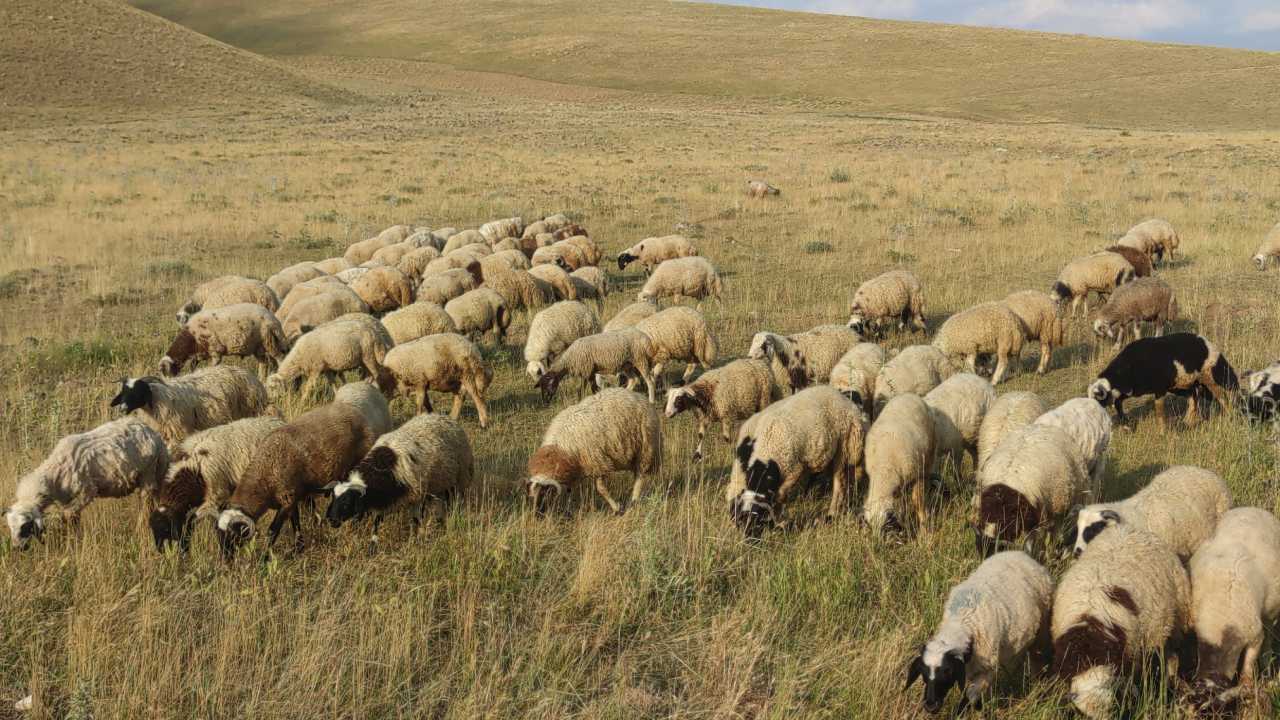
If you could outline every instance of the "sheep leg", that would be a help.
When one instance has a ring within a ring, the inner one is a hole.
[[[698,365],[694,363],[688,363],[682,377],[682,385],[688,384],[691,378],[697,369]]]
[[[1051,360],[1052,346],[1050,343],[1042,341],[1040,347],[1040,357],[1036,372],[1042,375],[1046,373]]]
[[[1184,424],[1188,427],[1198,424],[1200,418],[1198,410],[1198,404],[1196,396],[1193,391],[1188,400],[1188,404],[1186,413],[1184,417]]]
[[[607,488],[605,476],[598,476],[595,481],[596,490],[609,506],[615,514],[622,514],[622,509],[618,502],[614,499]]]
[[[471,383],[464,384],[464,389],[472,401],[476,408],[479,422],[481,428],[487,428],[489,416],[485,402],[481,395]],[[461,396],[458,397],[460,402]]]
[[[693,454],[693,460],[696,462],[701,461],[703,457],[704,441],[705,434],[710,421],[706,416],[700,414],[699,418],[698,433],[698,443]],[[723,430],[723,422],[722,427]]]
[[[459,419],[463,403],[463,395],[461,389],[458,392],[454,393],[454,397],[450,413],[450,417],[455,421]]]
[[[917,479],[913,484],[911,491],[911,503],[916,516],[918,533],[927,532],[927,519],[924,495],[924,483],[923,479]]]
[[[267,550],[272,548],[280,533],[285,521],[289,516],[289,510],[286,508],[280,508],[276,513],[269,527],[269,532]]]
[[[590,393],[594,395],[599,392],[600,386],[595,373],[590,373],[586,383],[590,390]]]
[[[650,374],[642,373],[643,379],[647,387],[648,397],[648,401],[654,404],[656,395],[655,386],[655,380],[650,378]]]
[[[1257,668],[1258,659],[1261,651],[1262,643],[1262,636],[1249,643],[1245,650],[1244,656],[1240,671],[1238,684],[1245,687],[1253,687]]]
[[[634,479],[631,492],[630,499],[627,506],[629,508],[637,502],[641,496],[645,485],[646,478],[645,474],[638,471],[634,473]]]
[[[1159,423],[1160,428],[1162,431],[1167,429],[1165,403],[1165,396],[1161,395],[1155,400],[1154,407]]]
[[[1076,316],[1080,301],[1081,298],[1078,296],[1074,296],[1071,303],[1070,310],[1070,317],[1073,318]]]
[[[977,374],[977,353],[970,353],[966,358],[966,363],[970,373]]]
[[[835,468],[832,477],[832,494],[827,516],[827,520],[834,520],[838,513],[843,512],[848,504],[848,496],[849,484],[852,473],[849,466],[842,463]]]
[[[651,373],[655,383],[659,386],[661,385],[662,378],[665,368],[663,363],[656,363],[651,369]]]
[[[304,548],[303,537],[301,531],[299,508],[295,505],[289,513],[289,521],[295,537],[295,551],[299,552]]]
[[[1142,338],[1142,332],[1140,323],[1138,321],[1134,321],[1132,325],[1132,329],[1133,335],[1135,340]]]
[[[1005,377],[1008,367],[1008,351],[998,353],[997,364],[992,379],[992,385],[998,385]]]

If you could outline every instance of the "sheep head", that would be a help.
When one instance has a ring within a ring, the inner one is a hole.
[[[231,559],[239,547],[249,542],[256,532],[255,521],[240,509],[232,508],[223,511],[219,516],[217,522],[218,539],[225,558]]]
[[[150,385],[152,378],[128,378],[121,380],[120,390],[110,403],[110,407],[122,407],[126,414],[140,408],[149,407],[152,401],[152,391]]]
[[[34,508],[29,510],[9,509],[4,516],[10,531],[11,541],[14,547],[21,549],[25,548],[33,538],[38,538],[42,536],[45,528],[43,513],[38,509]]]

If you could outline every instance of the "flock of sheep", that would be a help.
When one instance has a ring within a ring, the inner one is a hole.
[[[972,457],[974,534],[981,565],[949,595],[941,625],[908,666],[907,685],[923,679],[925,708],[936,711],[956,686],[966,707],[989,697],[998,672],[1027,656],[1052,664],[1071,685],[1071,700],[1088,717],[1110,717],[1126,675],[1151,654],[1166,651],[1172,670],[1193,630],[1198,646],[1193,699],[1209,708],[1230,705],[1251,684],[1267,627],[1280,613],[1280,521],[1262,509],[1236,508],[1221,478],[1201,468],[1171,467],[1128,500],[1103,504],[1112,404],[1122,421],[1124,401],[1139,396],[1187,395],[1189,423],[1198,419],[1203,396],[1255,410],[1272,407],[1280,389],[1280,364],[1251,375],[1244,390],[1220,350],[1199,335],[1162,333],[1178,311],[1173,291],[1154,269],[1180,242],[1166,221],[1142,222],[1114,246],[1068,263],[1047,293],[1030,289],[962,311],[945,320],[931,342],[889,353],[875,341],[889,331],[924,332],[925,290],[909,270],[892,270],[860,285],[848,321],[790,334],[759,332],[744,356],[714,368],[722,353],[700,303],[723,292],[718,272],[688,238],[677,235],[645,239],[615,256],[620,271],[637,263],[648,276],[636,301],[602,324],[599,312],[609,287],[601,246],[569,218],[555,214],[532,223],[509,217],[469,230],[392,227],[325,261],[296,263],[266,280],[226,276],[201,284],[177,313],[181,328],[158,367],[166,377],[127,378],[112,401],[125,416],[58,441],[45,461],[20,479],[5,521],[18,548],[45,532],[45,509],[58,504],[71,523],[92,499],[142,492],[155,544],[187,547],[196,521],[208,518],[227,557],[257,535],[269,510],[268,548],[287,520],[301,543],[300,508],[320,495],[331,497],[325,516],[333,527],[369,515],[403,507],[415,524],[471,483],[475,471],[471,441],[458,420],[465,397],[475,405],[481,429],[491,422],[484,399],[494,375],[476,343],[502,338],[518,313],[530,316],[524,355],[528,373],[550,403],[567,377],[591,393],[555,416],[529,462],[523,489],[540,513],[574,488],[592,486],[616,513],[626,508],[608,490],[612,473],[631,472],[633,503],[662,460],[663,421],[690,410],[699,421],[694,461],[703,459],[708,426],[718,422],[733,455],[726,496],[730,519],[751,536],[787,524],[787,502],[816,477],[831,480],[830,517],[846,512],[860,484],[867,487],[859,519],[881,535],[928,529],[926,494],[937,491],[946,468],[963,478],[964,456]],[[1050,409],[1032,392],[997,393],[993,387],[1018,368],[1025,345],[1039,343],[1038,373],[1046,373],[1079,304],[1087,315],[1090,292],[1106,299],[1092,324],[1096,336],[1115,340],[1119,353],[1083,396]],[[338,387],[331,402],[285,421],[270,400],[350,371],[366,377]],[[1064,549],[1078,558],[1056,583],[1039,561],[1051,558],[1056,530],[1070,530]],[[412,397],[418,414],[395,428],[387,399]],[[1260,268],[1280,251],[1280,225],[1255,258]],[[453,395],[450,417],[433,413],[430,392]],[[220,364],[228,356],[256,358],[260,371]],[[686,368],[655,406],[672,364]],[[1154,323],[1155,337],[1141,338],[1143,322]],[[993,360],[990,381],[979,374]]]

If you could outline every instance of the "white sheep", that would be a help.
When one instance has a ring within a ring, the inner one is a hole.
[[[329,275],[336,275],[337,273],[355,266],[355,265],[347,260],[343,257],[333,257],[315,262],[315,267],[319,270]]]
[[[1040,345],[1040,355],[1036,372],[1043,375],[1050,365],[1053,348],[1065,345],[1065,329],[1058,305],[1048,294],[1033,289],[1010,294],[1002,302],[1022,323],[1026,341],[1038,340]]]
[[[54,503],[62,505],[64,520],[77,525],[80,512],[96,498],[124,497],[140,489],[153,490],[162,481],[170,459],[163,437],[149,425],[130,417],[124,417],[101,425],[87,432],[69,435],[59,440],[42,463],[18,480],[13,501],[5,515],[13,546],[23,549],[32,538],[41,536],[45,528],[44,510]]]
[[[1085,551],[1086,546],[1108,527],[1125,524],[1145,531],[1156,536],[1185,561],[1191,557],[1202,543],[1212,535],[1220,518],[1232,505],[1231,493],[1221,478],[1210,470],[1189,466],[1174,466],[1160,473],[1145,487],[1124,501],[1087,505],[1079,511],[1071,536],[1077,558]]]
[[[946,379],[955,374],[957,370],[943,353],[932,345],[916,345],[906,347],[885,362],[875,380],[873,403],[874,413],[878,415],[879,411],[887,402],[898,394],[911,393],[922,397]]]
[[[370,260],[377,251],[400,240],[385,239],[380,236],[376,236],[355,242],[348,246],[343,255],[343,259],[353,267],[358,266]]]
[[[862,519],[876,532],[902,532],[904,528],[898,510],[899,503],[909,495],[918,531],[926,529],[925,486],[936,463],[937,442],[932,415],[921,397],[907,393],[895,396],[884,407],[866,434],[866,470],[868,478],[868,492],[863,509]]]
[[[289,316],[300,302],[315,296],[330,293],[348,294],[359,302],[359,299],[344,282],[332,274],[311,279],[294,285],[290,292],[283,300],[279,308],[275,311],[282,324],[286,322]]]
[[[990,405],[979,429],[977,463],[979,469],[983,466],[1001,441],[1015,430],[1031,424],[1045,413],[1047,409],[1041,399],[1035,393],[1024,391],[1013,391],[1000,396]]]
[[[540,264],[533,266],[528,270],[529,274],[549,284],[554,290],[556,297],[560,300],[578,300],[577,287],[573,282],[568,271],[558,265],[552,264]]]
[[[179,324],[185,324],[190,316],[204,309],[212,309],[240,303],[254,303],[274,312],[280,307],[280,299],[266,283],[256,279],[239,276],[230,275],[213,279],[196,287],[190,298],[178,311],[176,316]]]
[[[442,306],[451,300],[482,285],[484,278],[479,262],[475,262],[464,268],[460,268],[433,275],[424,275],[415,292],[416,299],[420,302],[432,302]]]
[[[1152,257],[1154,261],[1159,262],[1166,253],[1171,259],[1180,245],[1180,238],[1178,234],[1168,221],[1161,219],[1148,219],[1134,226],[1116,243],[1142,250]]]
[[[491,244],[504,237],[520,237],[525,227],[523,219],[517,216],[486,222],[478,229],[485,242]]]
[[[617,259],[619,271],[624,270],[630,264],[638,261],[648,275],[654,267],[667,260],[698,255],[696,246],[687,238],[681,235],[669,235],[667,236],[647,238],[620,253]]]
[[[376,262],[385,266],[396,267],[404,256],[418,248],[406,240],[402,242],[387,246],[377,250],[368,262],[372,263]]]
[[[492,272],[485,276],[484,284],[502,296],[511,311],[537,308],[554,303],[556,299],[556,293],[550,284],[523,270],[512,270],[503,272]]]
[[[875,343],[858,343],[848,350],[837,362],[829,374],[828,383],[839,390],[870,415],[872,411],[876,379],[886,360],[886,354],[883,348]]]
[[[1104,299],[1118,287],[1134,279],[1137,273],[1132,265],[1119,254],[1104,251],[1073,260],[1061,269],[1049,296],[1060,305],[1071,300],[1071,316],[1075,317],[1076,308],[1083,304],[1083,317],[1088,315],[1088,294],[1095,291]]]
[[[483,397],[492,381],[492,371],[485,363],[476,345],[462,335],[454,333],[442,333],[426,336],[392,348],[386,355],[384,362],[386,372],[380,376],[379,386],[389,397],[397,393],[414,396],[418,413],[433,412],[428,391],[446,392],[454,395],[451,417],[456,420],[460,416],[464,393],[469,396],[476,407],[480,427],[487,428],[489,415]]]
[[[909,321],[918,330],[925,330],[924,311],[924,298],[919,280],[914,274],[906,270],[893,270],[866,281],[858,287],[851,302],[848,326],[863,335],[877,335],[889,323],[896,323],[899,330],[904,329]]]
[[[477,244],[488,244],[483,235],[477,229],[467,229],[456,232],[448,237],[441,248],[442,255],[447,255],[452,252],[468,245]]]
[[[1074,398],[1036,418],[1035,424],[1058,426],[1064,430],[1079,452],[1094,488],[1101,488],[1106,466],[1106,457],[1112,433],[1112,422],[1109,414],[1101,405],[1089,398]]]
[[[585,336],[574,341],[552,362],[550,367],[537,379],[537,385],[546,401],[553,399],[564,377],[580,379],[593,394],[599,391],[598,375],[625,375],[631,378],[638,378],[646,384],[649,401],[653,402],[656,397],[655,380],[653,376],[654,359],[656,352],[653,340],[635,327],[621,330]]]
[[[348,289],[343,292],[327,292],[309,297],[295,304],[288,315],[282,322],[282,330],[287,344],[292,345],[299,336],[315,328],[347,315],[369,313],[369,307],[353,292]]]
[[[362,265],[344,270],[332,276],[348,286],[371,271],[375,267],[386,267],[382,265],[374,265],[362,264]]]
[[[409,305],[413,302],[413,283],[407,275],[393,267],[376,267],[351,282],[350,287],[369,307],[372,312],[381,313]]]
[[[396,264],[396,268],[406,275],[415,283],[420,283],[428,266],[441,255],[433,246],[424,246],[410,251],[402,256]]]
[[[936,451],[935,473],[940,470],[943,457],[949,457],[957,475],[961,472],[964,452],[968,452],[972,459],[975,473],[978,467],[978,457],[977,450],[981,426],[989,408],[996,400],[996,394],[990,382],[974,374],[962,373],[950,377],[923,397],[933,419]]]
[[[132,413],[159,432],[168,446],[174,447],[192,433],[242,418],[260,415],[268,408],[267,391],[256,375],[242,368],[226,366],[214,366],[197,370],[188,374],[167,380],[154,377],[130,378],[121,381],[120,391],[111,401],[111,407],[120,406],[126,414]]]
[[[286,298],[293,286],[302,282],[326,275],[324,271],[318,269],[315,262],[304,261],[285,268],[268,278],[266,283],[280,301]]]
[[[702,300],[708,297],[714,298],[720,303],[723,288],[722,281],[716,269],[707,259],[700,256],[693,256],[664,261],[653,271],[637,296],[637,300],[652,300],[657,301],[662,298],[672,298],[677,300],[682,297],[694,299],[700,305]]]
[[[1273,258],[1280,257],[1280,223],[1277,223],[1268,233],[1259,247],[1252,259],[1259,271],[1265,270],[1269,261]]]
[[[733,442],[736,425],[762,410],[779,397],[780,393],[768,363],[760,360],[739,359],[705,373],[693,382],[668,392],[665,413],[666,418],[672,418],[686,410],[692,409],[698,420],[698,443],[693,454],[694,461],[702,461],[704,439],[708,426],[713,422],[720,422],[722,439],[729,444]]]
[[[862,340],[859,334],[845,326],[832,324],[818,326],[803,332],[785,336],[769,332],[761,332],[754,335],[747,355],[754,359],[769,359],[774,365],[776,374],[787,378],[793,390],[800,390],[812,383],[826,381],[839,359]]]
[[[527,372],[535,382],[546,372],[552,362],[577,339],[601,332],[599,317],[587,306],[578,301],[560,301],[538,312],[531,321],[524,350]]]
[[[597,491],[616,514],[625,510],[611,495],[606,484],[611,473],[627,471],[634,476],[629,505],[640,499],[646,477],[656,478],[659,472],[662,454],[662,438],[658,413],[642,396],[622,388],[607,389],[561,411],[550,423],[540,446],[529,458],[527,467],[529,476],[525,483],[526,493],[534,502],[538,513],[544,512],[553,498],[576,486],[593,483]]]
[[[299,337],[275,373],[268,378],[268,387],[275,393],[291,389],[305,378],[304,393],[309,394],[316,380],[323,376],[332,382],[337,380],[338,374],[350,370],[363,370],[369,379],[378,378],[385,356],[392,346],[388,334],[367,322],[361,322],[349,316],[343,316],[310,331]]]
[[[1099,310],[1093,324],[1094,335],[1115,339],[1115,349],[1121,348],[1127,334],[1137,339],[1142,337],[1140,323],[1145,321],[1154,323],[1154,334],[1158,337],[1163,335],[1165,324],[1177,318],[1177,305],[1172,288],[1161,277],[1140,278],[1119,287]]]
[[[950,358],[963,357],[970,372],[976,373],[978,356],[993,355],[997,359],[991,382],[997,386],[1006,376],[1011,358],[1015,360],[1020,356],[1026,337],[1022,322],[1004,303],[988,302],[975,306],[949,317],[939,329],[932,344]]]
[[[595,265],[579,268],[570,273],[571,279],[579,298],[588,298],[595,299],[598,307],[602,306],[603,300],[607,297],[609,290],[608,277],[606,271]]]
[[[609,332],[634,327],[637,323],[659,311],[657,304],[649,301],[639,301],[626,306],[611,318],[603,327],[603,332]]]
[[[199,312],[192,316],[174,339],[159,364],[160,371],[166,376],[174,376],[189,362],[193,364],[199,360],[210,359],[213,365],[219,365],[225,356],[255,357],[263,373],[283,358],[288,346],[282,327],[274,314],[257,304],[243,303]]]
[[[445,311],[453,321],[459,335],[482,336],[492,329],[499,344],[511,322],[511,312],[504,297],[491,288],[481,286],[449,301],[444,307]]]
[[[660,384],[664,368],[667,364],[679,361],[687,364],[682,376],[682,383],[687,383],[699,365],[706,371],[715,360],[718,352],[718,343],[703,315],[696,310],[686,307],[671,307],[638,322],[634,327],[649,336],[653,343],[652,370],[655,382]]]
[[[756,198],[761,198],[780,195],[780,190],[768,183],[762,180],[747,180],[746,193],[749,197]]]
[[[432,334],[457,332],[456,324],[443,307],[435,303],[423,302],[416,302],[400,308],[382,317],[381,322],[391,337],[394,344],[399,345]]]

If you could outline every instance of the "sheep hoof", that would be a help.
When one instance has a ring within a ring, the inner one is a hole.
[[[14,704],[15,711],[22,712],[30,712],[33,708],[33,695],[28,695]]]

